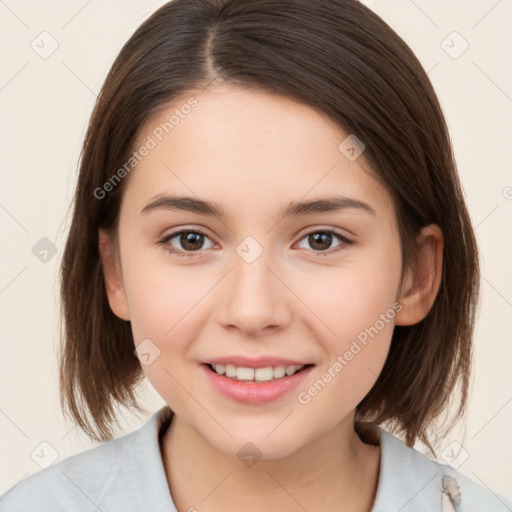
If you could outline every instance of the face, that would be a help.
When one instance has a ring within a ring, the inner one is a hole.
[[[314,109],[289,99],[226,86],[219,86],[184,97],[153,118],[140,132],[135,147],[152,146],[130,174],[123,196],[118,232],[119,288],[112,277],[109,287],[110,304],[117,315],[131,321],[135,344],[142,348],[141,364],[151,384],[181,419],[216,448],[233,455],[249,440],[269,459],[289,454],[344,422],[375,383],[385,361],[400,305],[401,249],[393,203],[388,192],[361,167],[364,154],[357,158],[338,147],[348,135]],[[215,204],[224,215],[212,215],[204,209],[181,209],[169,199],[180,195]],[[329,199],[339,200],[339,208],[296,208],[282,215],[291,204]],[[216,374],[207,363],[234,364],[237,380]],[[295,375],[278,378],[286,367],[303,366]],[[162,129],[177,109],[172,128]],[[250,377],[263,380],[272,376],[273,382],[248,382]]]

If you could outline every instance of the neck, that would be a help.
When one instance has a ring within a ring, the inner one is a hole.
[[[218,450],[203,437],[174,414],[171,424],[162,439],[163,460],[173,500],[179,512],[198,510],[202,512],[214,512],[223,510],[244,510],[248,512],[266,510],[296,511],[305,510],[312,512],[318,510],[326,511],[342,509],[347,512],[370,512],[375,498],[379,473],[380,447],[364,443],[354,430],[353,414],[345,419],[325,434],[286,457],[275,459],[261,459],[246,467],[237,457]]]

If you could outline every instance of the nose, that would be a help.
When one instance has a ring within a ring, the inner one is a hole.
[[[265,250],[253,261],[247,260],[235,253],[233,268],[226,277],[221,291],[219,313],[219,320],[226,329],[237,330],[246,337],[260,337],[266,333],[285,328],[289,324],[291,317],[291,306],[290,301],[293,296]]]

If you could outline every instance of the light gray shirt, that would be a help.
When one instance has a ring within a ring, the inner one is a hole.
[[[160,437],[169,425],[172,415],[170,408],[165,406],[148,418],[140,429],[66,458],[22,480],[0,496],[0,512],[177,512],[171,496],[160,450]],[[480,485],[449,466],[432,461],[421,453],[407,446],[391,434],[378,428],[381,450],[380,472],[376,500],[371,512],[512,512],[512,502]],[[454,478],[461,496],[459,505],[454,505],[443,490],[443,476]],[[195,508],[200,511],[200,503]]]

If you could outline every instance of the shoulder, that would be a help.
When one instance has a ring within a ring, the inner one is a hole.
[[[117,478],[117,473],[122,469],[126,456],[125,445],[133,435],[112,440],[78,454],[73,455],[25,478],[0,496],[0,511],[13,512],[20,510],[38,510],[42,511],[63,509],[73,503],[79,511],[81,503],[91,505],[89,498],[94,502],[101,494],[103,489],[109,485],[109,479]]]
[[[105,512],[118,512],[132,510],[144,510],[149,501],[154,510],[173,510],[158,443],[158,430],[166,408],[163,408],[147,420],[143,427],[130,433],[64,459],[23,479],[0,496],[0,512],[48,512],[98,510]]]
[[[449,466],[432,460],[416,450],[407,446],[397,438],[380,428],[379,430],[381,449],[381,470],[375,506],[372,512],[387,512],[391,509],[406,512],[434,511],[481,512],[510,512],[512,508],[512,501],[495,493],[483,485],[481,485],[460,472]],[[448,488],[457,503],[455,507],[443,503],[449,501],[446,491],[442,492]]]

